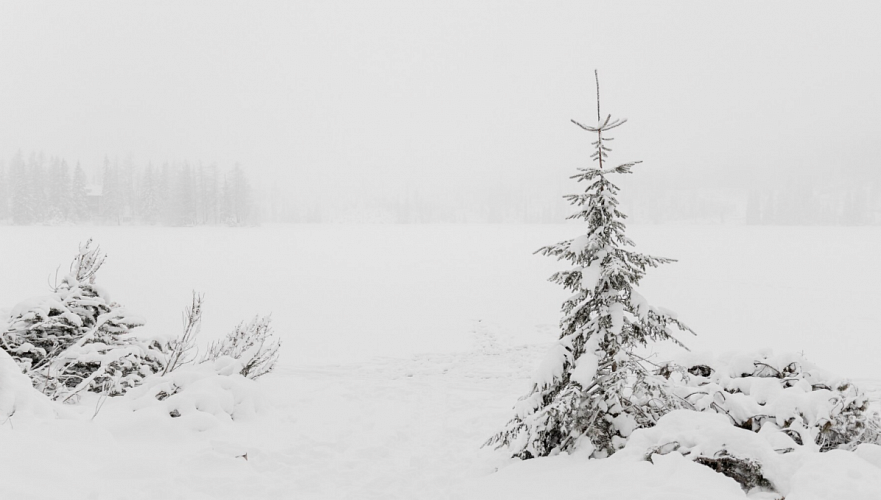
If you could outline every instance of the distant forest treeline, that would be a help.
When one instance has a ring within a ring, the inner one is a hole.
[[[859,183],[853,182],[823,183],[801,180],[784,186],[767,186],[743,188],[686,188],[670,186],[643,186],[636,188],[627,201],[622,203],[622,207],[635,223],[691,222],[726,223],[753,225],[881,225],[881,184],[875,182]]]
[[[129,160],[105,159],[102,164],[85,168],[56,157],[18,153],[4,165],[0,162],[0,224],[60,224],[83,223],[122,225],[144,224],[178,226],[209,225],[252,225],[259,222],[304,223],[561,223],[571,211],[561,196],[575,189],[567,183],[537,185],[505,179],[485,191],[478,185],[452,192],[432,192],[422,187],[405,185],[393,190],[380,185],[365,186],[350,196],[324,193],[307,179],[293,187],[280,182],[252,182],[238,164],[224,170],[215,165],[184,162],[139,166]],[[709,182],[686,183],[678,177],[636,178],[622,188],[621,208],[631,222],[642,224],[685,222],[761,225],[881,225],[881,180],[843,177],[787,180],[779,184],[726,186]],[[328,184],[316,183],[331,191]]]
[[[109,224],[157,224],[175,226],[211,224],[245,225],[256,223],[258,214],[249,182],[239,165],[222,172],[216,165],[164,164],[158,168],[150,164],[140,169],[131,162],[105,159],[102,168],[89,172],[78,163],[71,167],[66,160],[57,157],[47,158],[40,154],[30,154],[27,160],[19,152],[4,166],[0,166],[0,220],[19,225],[81,223],[85,222]]]
[[[865,185],[843,184],[835,186],[810,185],[759,188],[658,185],[647,182],[622,188],[621,209],[628,217],[628,221],[639,224],[690,223],[763,225],[881,225],[881,191],[876,184]],[[263,212],[267,221],[291,223],[312,222],[449,223],[561,223],[572,211],[562,198],[562,194],[575,191],[563,188],[551,193],[514,189],[509,186],[497,186],[496,191],[484,197],[462,197],[457,193],[450,193],[450,198],[423,196],[417,191],[408,191],[395,198],[378,198],[346,204],[298,204],[296,197],[282,197],[269,192]]]

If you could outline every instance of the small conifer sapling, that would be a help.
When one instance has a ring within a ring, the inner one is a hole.
[[[617,196],[619,189],[609,178],[614,175],[631,173],[638,161],[608,167],[608,132],[624,124],[626,119],[601,118],[600,110],[599,85],[597,76],[597,126],[588,126],[572,120],[574,124],[596,137],[592,159],[596,166],[581,168],[572,178],[587,184],[585,192],[564,197],[578,209],[569,219],[582,219],[588,224],[586,234],[542,248],[536,252],[569,262],[571,268],[553,274],[550,279],[573,293],[563,302],[560,340],[552,347],[537,373],[531,391],[515,405],[515,415],[504,430],[489,439],[485,445],[507,446],[517,456],[524,459],[587,447],[593,457],[606,457],[622,447],[633,429],[652,426],[663,414],[687,404],[672,393],[665,378],[654,373],[634,350],[653,341],[671,340],[681,345],[672,335],[672,326],[691,332],[672,312],[650,306],[636,288],[648,269],[674,260],[641,254],[629,248],[635,245],[625,234],[624,215],[618,208]]]

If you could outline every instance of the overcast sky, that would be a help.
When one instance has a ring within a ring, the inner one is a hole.
[[[595,120],[593,69],[600,71],[604,111],[631,121],[615,135],[619,160],[642,159],[653,177],[692,174],[691,183],[774,182],[799,172],[831,176],[848,170],[878,177],[881,100],[881,2],[528,2],[524,1],[364,2],[293,1],[279,2],[53,2],[1,0],[0,5],[0,157],[7,159],[19,148],[96,165],[105,156],[132,157],[139,162],[189,159],[229,165],[236,161],[296,193],[388,193],[408,184],[433,193],[491,189],[496,182],[553,184],[587,161],[590,138],[567,120]]]

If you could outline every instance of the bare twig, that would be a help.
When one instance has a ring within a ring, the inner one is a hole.
[[[185,364],[192,362],[196,357],[189,352],[195,347],[195,339],[200,331],[201,327],[202,304],[204,296],[193,291],[191,305],[185,309],[182,315],[183,321],[183,331],[180,337],[170,343],[171,351],[168,361],[162,373],[164,375],[176,369]]]

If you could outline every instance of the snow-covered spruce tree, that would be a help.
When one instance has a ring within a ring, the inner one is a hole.
[[[536,252],[570,262],[572,268],[554,274],[550,279],[574,293],[562,304],[561,338],[551,349],[538,371],[532,390],[515,407],[516,414],[504,430],[489,439],[485,445],[508,446],[516,456],[525,459],[589,446],[593,457],[607,456],[621,448],[633,429],[652,426],[664,414],[681,406],[681,400],[673,395],[664,378],[653,373],[633,350],[652,341],[673,340],[670,325],[692,332],[671,313],[651,306],[635,288],[648,269],[674,260],[646,255],[627,249],[635,244],[625,236],[624,214],[618,210],[618,187],[609,180],[612,175],[630,173],[637,161],[607,168],[607,157],[609,152],[607,132],[625,123],[624,119],[601,118],[597,78],[597,126],[587,126],[572,120],[575,125],[596,136],[592,158],[597,165],[581,169],[572,178],[588,183],[585,192],[564,197],[579,210],[568,219],[583,219],[588,225],[585,235],[540,249]]]
[[[111,300],[107,292],[95,284],[95,276],[107,257],[98,248],[90,248],[91,240],[80,246],[68,273],[51,294],[24,301],[12,310],[9,327],[2,334],[2,346],[31,378],[35,387],[54,399],[67,400],[84,390],[117,395],[138,384],[144,377],[162,370],[166,359],[163,346],[156,341],[143,341],[130,333],[133,329],[144,324],[140,318],[130,314],[121,306]]]

